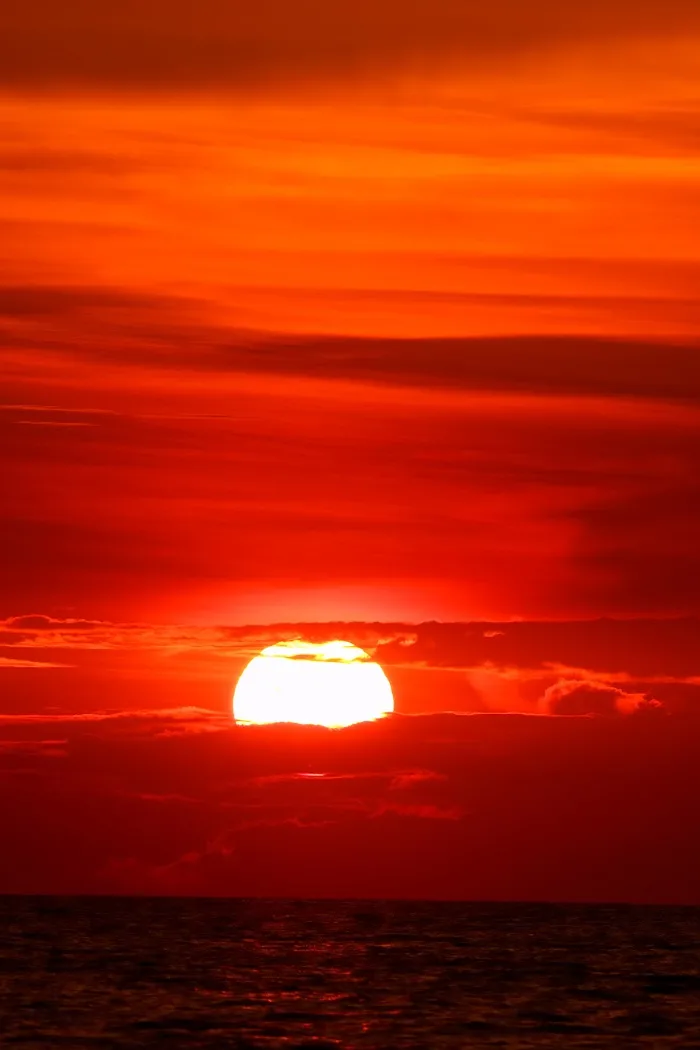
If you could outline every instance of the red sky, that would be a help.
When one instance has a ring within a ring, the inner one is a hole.
[[[700,743],[700,492],[697,467],[700,455],[700,10],[694,0],[518,3],[268,0],[245,6],[209,0],[197,7],[149,0],[115,6],[33,0],[0,12],[0,434],[3,466],[0,517],[0,843],[0,890],[339,894],[700,901],[692,813],[700,801],[694,756]],[[230,691],[246,660],[272,639],[343,636],[372,650],[388,670],[401,718],[347,732],[244,730],[230,726]]]

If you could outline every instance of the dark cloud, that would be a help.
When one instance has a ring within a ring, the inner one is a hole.
[[[596,715],[607,716],[625,715],[662,710],[662,705],[657,701],[643,694],[626,691],[604,683],[592,680],[562,680],[546,689],[541,704],[542,709],[551,715],[580,716]]]
[[[82,316],[85,310],[94,311],[160,309],[165,310],[177,304],[177,300],[126,289],[110,288],[98,288],[94,286],[22,285],[0,285],[0,317],[11,318],[42,318],[73,317]]]
[[[5,514],[0,529],[2,614],[71,607],[88,618],[120,619],[185,617],[189,593],[239,594],[243,584],[322,588],[338,585],[374,587],[375,598],[348,606],[343,597],[316,606],[327,616],[393,616],[400,608],[389,592],[416,579],[418,594],[437,582],[451,593],[437,614],[559,618],[696,613],[700,607],[700,571],[693,574],[698,503],[696,462],[700,456],[698,349],[590,340],[341,341],[244,339],[229,347],[171,343],[167,331],[135,324],[130,349],[118,341],[106,323],[81,334],[82,354],[55,349],[21,365],[26,377],[12,392],[17,403],[53,404],[57,369],[64,406],[110,408],[113,414],[68,417],[67,421],[100,423],[90,427],[41,427],[16,425],[29,414],[13,407],[0,413],[6,460]],[[270,617],[314,616],[311,598],[282,604]],[[303,384],[285,394],[289,376],[339,380],[320,387]],[[56,421],[57,413],[32,412],[31,419]],[[430,599],[412,614],[424,617],[435,606]],[[56,331],[66,315],[59,312],[47,326]],[[180,594],[173,614],[166,594]],[[263,615],[246,609],[240,619]]]
[[[427,623],[413,626],[405,625],[396,632],[396,638],[378,642],[374,655],[382,663],[423,663],[427,666],[465,668],[489,665],[495,668],[513,668],[550,670],[559,666],[578,667],[612,675],[620,673],[639,679],[656,677],[685,678],[700,674],[697,642],[700,632],[700,620],[691,617],[676,619],[644,619],[618,620],[606,618],[577,621],[474,623]],[[391,632],[387,627],[385,637]]]
[[[0,174],[11,175],[32,175],[45,173],[50,176],[65,174],[107,175],[122,176],[129,171],[133,170],[134,158],[87,151],[82,149],[71,149],[12,147],[0,147]]]
[[[340,731],[298,726],[238,727],[223,724],[213,712],[146,712],[77,718],[5,719],[0,727],[0,836],[0,888],[49,892],[108,891],[191,893],[571,899],[579,898],[696,901],[700,860],[693,830],[700,790],[696,757],[700,726],[696,718],[563,718],[476,715],[389,719]],[[193,719],[211,724],[211,732],[162,732]]]
[[[693,403],[700,401],[700,357],[696,346],[675,342],[572,335],[430,339],[325,337],[256,333],[209,325],[196,318],[204,306],[201,302],[115,288],[33,286],[0,287],[0,316],[7,318],[5,337],[9,345],[33,347],[90,361],[132,362],[142,367],[186,370],[226,375],[240,373],[357,381],[398,386],[614,398],[635,397]],[[626,299],[638,322],[649,298]],[[24,327],[13,330],[12,321],[35,322],[29,334]],[[682,305],[681,300],[659,300],[662,309]],[[536,304],[538,296],[521,295],[518,302]],[[554,306],[563,299],[547,296],[545,305]],[[698,306],[695,297],[686,299],[691,310]],[[569,303],[582,305],[586,300],[572,296]],[[498,303],[499,296],[473,297]],[[414,299],[421,293],[405,293]]]
[[[3,82],[17,86],[89,85],[110,88],[149,87],[248,87],[278,82],[293,84],[323,77],[333,79],[349,75],[366,75],[403,65],[433,68],[438,63],[489,65],[562,42],[650,33],[692,32],[698,23],[697,5],[689,0],[673,0],[662,6],[655,0],[627,0],[613,4],[593,0],[584,7],[540,0],[526,7],[512,0],[499,0],[487,6],[468,0],[419,0],[407,6],[394,0],[380,4],[365,0],[341,0],[331,5],[318,0],[264,0],[254,5],[229,4],[222,0],[202,0],[195,13],[180,0],[128,0],[113,7],[96,6],[85,0],[68,0],[58,8],[54,0],[30,0],[23,4],[5,5],[0,23],[0,66]]]
[[[39,731],[51,726],[59,726],[72,731],[76,740],[80,740],[84,734],[93,735],[95,728],[101,727],[110,739],[125,738],[154,738],[204,732],[214,732],[232,729],[231,718],[216,712],[194,707],[182,707],[170,709],[111,710],[70,713],[63,712],[49,713],[14,714],[0,713],[0,731],[9,738],[30,738]]]
[[[61,630],[69,633],[89,631],[104,625],[99,621],[92,621],[76,619],[62,620],[39,614],[37,615],[27,615],[12,617],[3,622],[3,627],[10,631],[26,632],[27,631],[36,632]]]
[[[18,668],[27,669],[36,669],[59,668],[68,666],[68,665],[37,660],[27,659],[22,659],[10,656],[0,656],[0,669],[7,668],[18,669]]]
[[[221,349],[211,361],[212,367],[227,365],[238,370],[276,374],[293,373],[320,378],[356,379],[399,385],[435,385],[452,389],[530,392],[611,397],[632,396],[660,399],[696,401],[700,395],[700,359],[696,346],[572,336],[556,337],[529,337],[468,339],[365,339],[315,338],[273,339]]]
[[[482,669],[530,677],[558,676],[563,668],[579,669],[599,678],[676,682],[682,684],[700,677],[700,660],[697,643],[700,627],[698,618],[618,619],[605,618],[575,621],[545,621],[425,623],[331,621],[318,623],[284,622],[262,625],[194,625],[127,623],[50,617],[42,614],[11,616],[0,622],[0,641],[7,650],[49,650],[130,650],[148,653],[189,652],[203,655],[248,658],[274,642],[292,640],[320,643],[334,639],[349,641],[372,654],[377,661],[388,667],[467,670]]]

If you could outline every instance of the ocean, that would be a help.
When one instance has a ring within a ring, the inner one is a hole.
[[[244,1048],[395,1048],[700,1047],[700,909],[612,906],[398,902],[189,899],[0,897],[0,1044],[27,1048],[138,1047]]]

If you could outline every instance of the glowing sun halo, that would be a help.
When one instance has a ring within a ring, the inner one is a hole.
[[[363,650],[349,643],[337,640],[320,644],[300,641],[281,642],[266,648],[247,665],[236,686],[233,702],[234,719],[239,723],[254,724],[289,722],[320,725],[336,728],[377,719],[393,711],[393,697],[389,682],[381,667]]]

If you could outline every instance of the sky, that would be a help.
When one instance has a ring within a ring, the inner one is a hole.
[[[0,795],[0,891],[243,894],[700,902],[700,850],[694,843],[700,737],[700,485],[700,9],[695,0],[593,0],[584,6],[544,2],[258,0],[256,4],[136,0],[108,6],[74,0],[31,0],[0,11]],[[345,730],[233,725],[230,694],[245,664],[266,645],[292,638],[354,641],[383,664],[395,694],[395,717]]]

